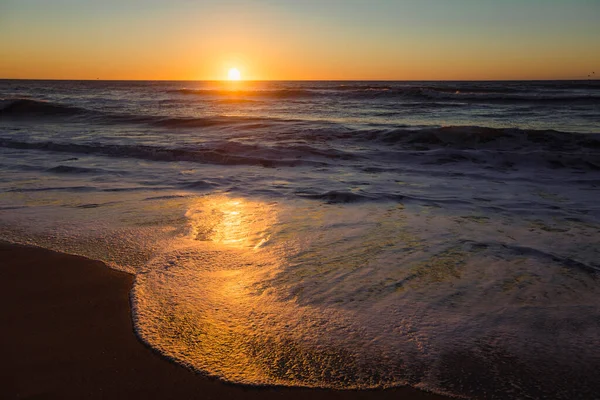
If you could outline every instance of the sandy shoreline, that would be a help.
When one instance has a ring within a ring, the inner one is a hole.
[[[274,387],[259,388],[228,384],[197,374],[162,357],[140,342],[133,330],[129,300],[129,292],[133,283],[133,276],[109,268],[100,262],[32,247],[14,245],[0,242],[0,279],[1,285],[0,340],[2,344],[1,354],[3,359],[0,383],[0,398],[12,399],[31,398],[91,399],[102,398],[136,398],[269,399],[273,398],[300,399],[440,399],[447,398],[410,388],[366,391],[340,391]]]

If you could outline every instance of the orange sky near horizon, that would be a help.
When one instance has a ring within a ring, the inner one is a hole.
[[[244,0],[219,2],[207,1],[201,6],[182,0],[167,2],[149,0],[143,9],[133,0],[121,2],[110,0],[100,4],[84,0],[47,2],[36,0],[9,1],[0,5],[0,78],[45,79],[162,80],[225,80],[230,68],[238,68],[245,80],[450,80],[525,79],[585,79],[590,72],[600,69],[600,52],[591,50],[600,34],[600,24],[593,23],[600,14],[600,4],[582,0],[579,8],[550,11],[526,19],[514,0],[506,0],[516,8],[489,6],[469,11],[468,7],[431,11],[417,2],[380,0],[372,2],[380,7],[367,7],[365,2],[358,0],[319,2],[308,0],[300,6],[287,2]],[[503,23],[495,23],[494,15],[506,18]],[[467,4],[471,0],[457,0],[456,4]]]

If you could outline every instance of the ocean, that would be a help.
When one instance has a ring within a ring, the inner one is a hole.
[[[0,80],[0,239],[86,256],[136,275],[131,298],[137,335],[155,350],[191,368],[226,381],[246,384],[361,389],[408,385],[439,393],[478,398],[592,398],[600,389],[600,81],[454,82],[202,82],[34,81]]]

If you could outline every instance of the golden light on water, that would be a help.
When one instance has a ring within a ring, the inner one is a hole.
[[[211,196],[201,199],[190,208],[187,215],[192,225],[192,234],[195,240],[207,241],[241,249],[258,249],[269,240],[271,228],[277,219],[277,213],[274,205],[240,198],[236,199],[223,196]]]

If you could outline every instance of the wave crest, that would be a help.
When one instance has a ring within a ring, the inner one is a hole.
[[[6,99],[0,100],[0,116],[7,117],[40,116],[72,116],[84,114],[88,111],[78,107],[68,106],[41,100],[28,99],[22,98],[24,99]]]
[[[545,90],[535,92],[516,86],[505,86],[497,85],[483,86],[459,84],[453,85],[400,85],[360,83],[356,84],[344,84],[328,86],[306,86],[302,88],[286,87],[274,89],[252,88],[235,90],[225,89],[202,89],[184,88],[168,91],[177,94],[199,96],[206,98],[240,99],[247,98],[290,99],[313,97],[338,97],[356,99],[383,99],[413,101],[435,101],[502,104],[593,104],[600,101],[600,96],[593,94],[584,95],[576,92],[557,92]],[[548,89],[543,86],[539,89]]]
[[[403,128],[387,130],[371,131],[361,135],[364,140],[373,140],[388,144],[401,144],[407,146],[430,148],[444,147],[463,148],[485,148],[501,150],[533,148],[562,151],[571,149],[578,150],[584,149],[595,150],[600,149],[600,134],[584,134],[570,133],[551,130],[529,130],[513,128],[496,128],[473,126],[449,126],[436,128],[412,129]]]
[[[185,95],[206,96],[229,97],[233,96],[252,97],[279,98],[287,98],[310,97],[318,94],[318,92],[308,89],[296,89],[292,88],[274,89],[242,89],[238,90],[216,89],[193,89],[183,88],[169,92]]]
[[[19,149],[38,150],[83,154],[90,154],[113,157],[135,158],[156,161],[184,161],[200,163],[223,165],[249,165],[267,167],[291,167],[304,165],[321,166],[328,165],[323,161],[311,159],[307,153],[305,158],[298,156],[293,152],[286,154],[276,149],[272,150],[267,148],[230,143],[225,143],[212,147],[190,148],[168,148],[155,146],[131,145],[87,144],[61,143],[48,141],[42,142],[29,142],[7,139],[0,139],[0,147]],[[50,172],[76,172],[69,167]]]

